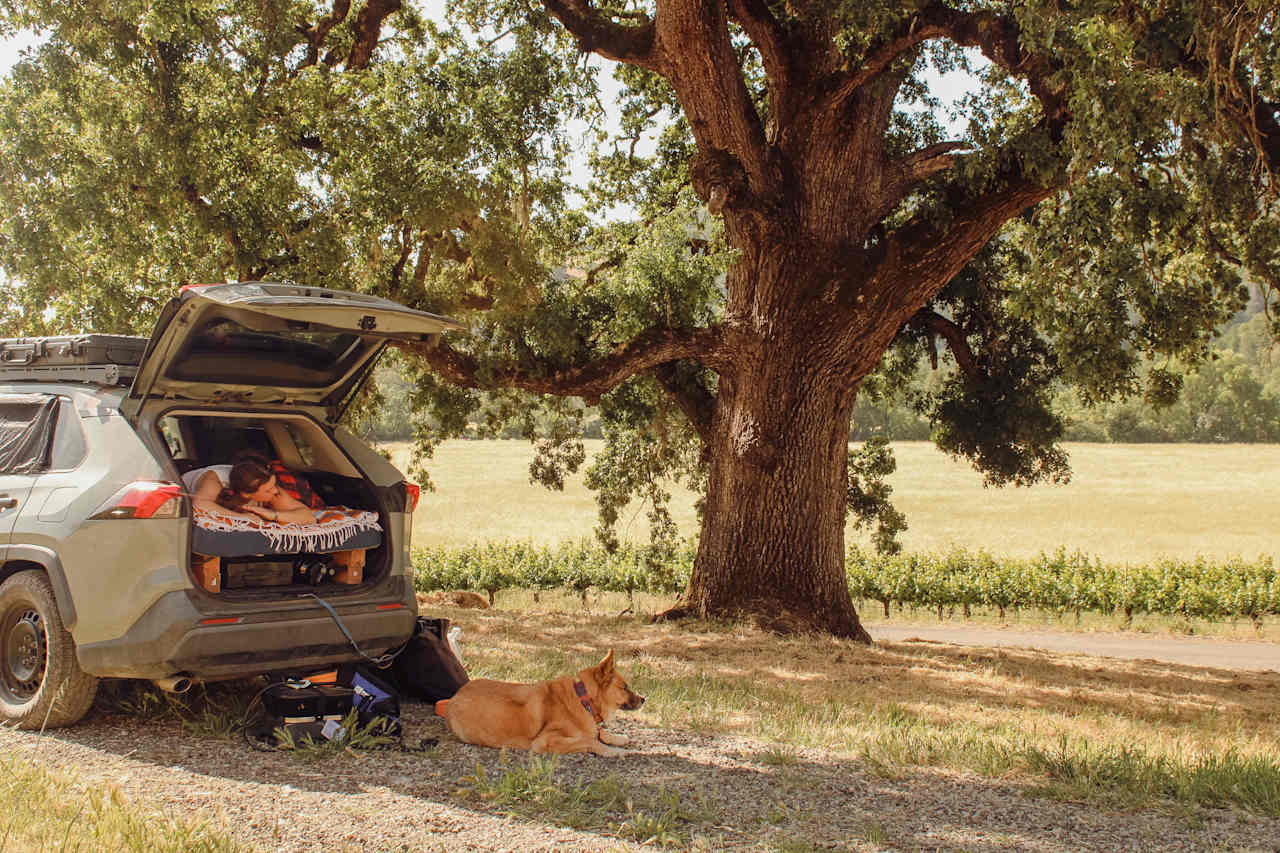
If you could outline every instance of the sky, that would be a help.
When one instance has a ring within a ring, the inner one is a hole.
[[[11,38],[0,40],[0,73],[7,74],[12,65],[18,60],[20,51],[24,48],[34,43],[36,39],[32,33],[25,32]]]

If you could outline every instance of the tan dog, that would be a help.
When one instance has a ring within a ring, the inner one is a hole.
[[[489,609],[491,604],[482,596],[473,592],[461,590],[454,591],[437,591],[429,593],[418,593],[416,597],[420,610],[427,609],[433,606],[453,606],[464,608]]]
[[[615,668],[613,650],[598,665],[558,679],[527,684],[478,679],[467,682],[453,698],[436,703],[436,712],[445,717],[449,728],[459,739],[471,744],[557,754],[588,752],[606,756],[622,755],[628,739],[623,735],[606,732],[601,726],[616,709],[636,710],[645,702],[644,698],[630,690]]]

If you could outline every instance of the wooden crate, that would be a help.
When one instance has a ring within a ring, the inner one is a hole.
[[[195,574],[198,581],[205,590],[215,593],[221,591],[221,559],[216,556],[209,557],[193,553],[192,557]]]
[[[295,561],[291,558],[283,560],[246,559],[228,560],[225,565],[226,573],[224,584],[225,588],[234,589],[282,586],[294,583],[295,569]]]
[[[352,550],[336,552],[333,554],[334,564],[337,571],[333,578],[336,583],[351,585],[360,584],[363,579],[363,570],[365,563],[365,549]]]

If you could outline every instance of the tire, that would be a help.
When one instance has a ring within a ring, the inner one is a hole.
[[[87,713],[97,692],[98,679],[83,672],[77,661],[74,641],[63,625],[48,578],[39,571],[21,571],[0,584],[0,722],[24,729],[58,728],[76,723]]]

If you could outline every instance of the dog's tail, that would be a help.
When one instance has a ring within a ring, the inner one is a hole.
[[[451,700],[445,699],[444,700],[440,700],[435,703],[434,708],[436,715],[447,718],[447,707],[450,701]]]

